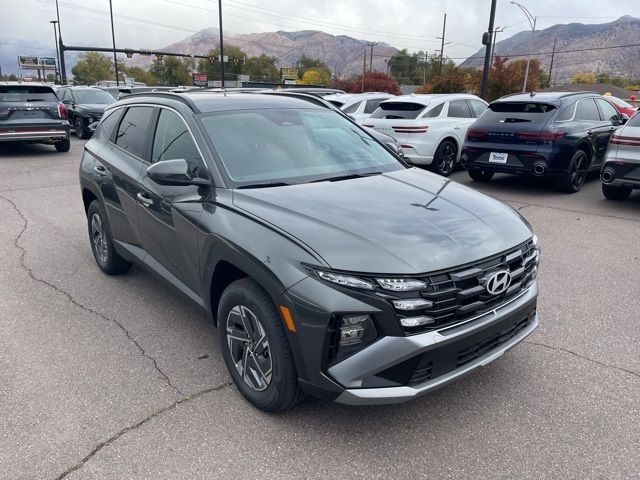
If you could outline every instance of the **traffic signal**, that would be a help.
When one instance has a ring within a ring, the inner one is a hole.
[[[482,45],[489,45],[491,41],[491,36],[489,32],[484,32],[482,36]]]
[[[213,64],[214,63],[215,63],[217,59],[215,59],[217,58],[213,56],[209,56],[209,62]]]

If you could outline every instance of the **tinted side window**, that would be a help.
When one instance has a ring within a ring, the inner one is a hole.
[[[370,114],[374,112],[380,105],[381,102],[386,99],[380,98],[382,99],[375,99],[367,100],[365,105],[364,112],[366,114]]]
[[[555,119],[556,122],[568,121],[572,119],[573,118],[576,107],[576,103],[567,106],[561,109]]]
[[[197,174],[198,168],[201,164],[200,156],[192,137],[184,121],[176,114],[169,110],[161,109],[156,130],[153,144],[152,159],[153,163],[165,160],[182,159],[186,160],[192,173]]]
[[[371,116],[372,119],[380,118],[381,119],[415,119],[424,110],[426,106],[419,103],[395,101],[390,102],[388,101],[380,104],[380,106]]]
[[[93,138],[101,140],[113,140],[114,134],[114,130],[116,129],[120,119],[125,110],[124,108],[120,108],[110,112],[103,118],[95,132]]]
[[[602,114],[603,119],[607,121],[618,121],[620,117],[617,111],[608,101],[601,99],[596,99],[596,102],[598,105]]]
[[[453,100],[449,102],[448,117],[461,118],[472,118],[472,116],[467,103],[465,100]]]
[[[349,113],[353,113],[357,111],[359,107],[362,102],[357,102],[343,109],[343,112],[349,114]]]
[[[599,121],[601,120],[599,112],[593,99],[589,98],[578,101],[576,112],[576,119],[580,120],[589,121]]]
[[[486,104],[478,100],[473,99],[467,100],[470,104],[475,117],[479,117],[487,108]]]
[[[426,112],[422,117],[423,118],[433,118],[438,117],[441,113],[443,109],[444,103],[439,103],[441,104],[437,105]]]
[[[130,107],[125,114],[118,129],[115,144],[134,155],[144,159],[144,150],[147,132],[149,128],[153,111],[153,107]]]

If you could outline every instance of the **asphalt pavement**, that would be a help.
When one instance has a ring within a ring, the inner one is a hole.
[[[285,479],[545,478],[606,479],[640,478],[640,191],[623,204],[603,199],[598,178],[591,179],[575,196],[558,193],[542,181],[498,175],[489,184],[474,184],[462,170],[451,177],[511,203],[534,226],[543,249],[540,272],[539,329],[520,346],[472,376],[408,403],[393,406],[353,407],[309,399],[292,412],[271,416],[249,406],[231,384],[217,346],[216,331],[203,314],[151,274],[138,267],[120,278],[102,275],[91,254],[77,176],[83,142],[73,139],[70,153],[56,153],[52,146],[0,146],[0,479]]]

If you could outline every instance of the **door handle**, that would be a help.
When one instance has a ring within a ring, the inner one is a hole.
[[[99,176],[103,176],[107,175],[107,171],[105,168],[105,167],[99,165],[94,167],[94,172]]]
[[[145,194],[141,192],[137,194],[137,198],[138,202],[146,207],[148,207],[152,205],[154,200],[150,198]]]
[[[588,135],[592,135],[594,132],[590,130],[588,131],[587,132]]]

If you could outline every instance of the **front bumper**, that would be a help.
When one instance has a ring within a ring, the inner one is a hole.
[[[359,405],[397,403],[407,401],[448,384],[497,359],[523,340],[537,328],[539,323],[536,311],[536,303],[538,291],[535,281],[531,287],[509,303],[467,321],[463,324],[437,331],[411,336],[401,337],[387,336],[329,369],[328,374],[346,388],[335,400],[340,403]],[[375,385],[375,377],[405,363],[415,365],[419,363],[410,361],[420,356],[419,366],[429,365],[430,375],[421,382],[382,388],[367,388],[368,384]]]

